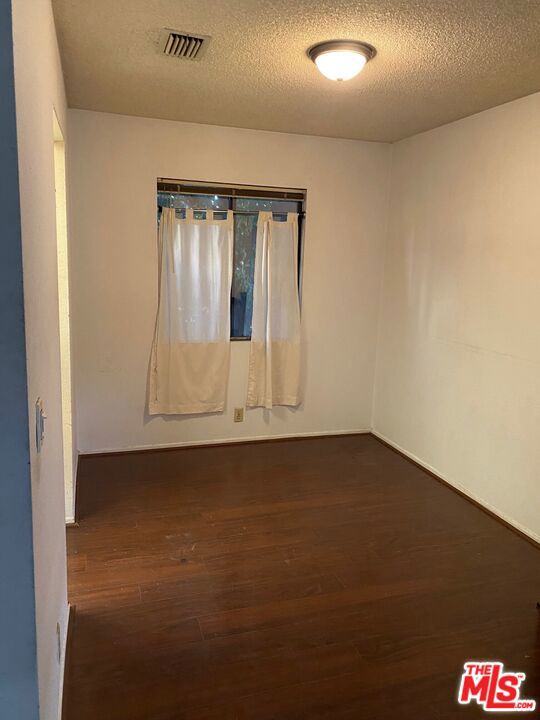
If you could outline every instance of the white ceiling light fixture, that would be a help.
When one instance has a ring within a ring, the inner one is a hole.
[[[323,75],[331,80],[340,81],[349,80],[356,76],[376,53],[375,48],[365,43],[357,41],[334,40],[317,44],[308,50],[308,55]]]

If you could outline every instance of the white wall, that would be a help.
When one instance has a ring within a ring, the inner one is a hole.
[[[78,448],[82,452],[248,437],[361,430],[370,428],[378,298],[387,204],[387,186],[391,147],[387,145],[254,131],[137,118],[75,110],[70,112],[70,161],[73,262],[72,300],[75,386],[78,411]],[[157,288],[156,217],[156,177],[308,188],[303,277],[303,322],[306,339],[305,402],[299,409],[249,410],[244,423],[233,424],[232,409],[245,403],[249,343],[232,343],[228,404],[224,414],[193,417],[149,418],[145,415],[146,379],[155,318]]]
[[[39,702],[36,649],[34,573],[31,482],[30,463],[22,255],[18,171],[17,132],[11,3],[1,2],[0,7],[0,85],[2,92],[0,112],[0,373],[2,380],[2,410],[0,414],[0,579],[0,718],[24,718],[28,720],[39,720]]]
[[[13,0],[13,24],[23,255],[31,461],[38,670],[41,720],[57,720],[61,671],[57,656],[56,623],[60,623],[63,642],[65,636],[67,609],[63,466],[60,377],[59,332],[53,142],[53,106],[62,127],[66,128],[66,103],[50,0]],[[42,398],[47,417],[44,446],[40,455],[35,454],[34,403],[38,396]]]
[[[393,150],[391,210],[382,299],[373,422],[376,431],[497,512],[540,540],[540,281],[540,93],[398,143]]]

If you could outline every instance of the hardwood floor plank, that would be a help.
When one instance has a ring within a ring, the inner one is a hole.
[[[511,669],[528,673],[523,694],[540,700],[540,625],[535,603],[540,599],[540,551],[369,435],[273,443],[81,458],[79,480],[80,526],[67,529],[70,601],[78,606],[72,637],[67,709],[68,720],[394,720],[453,720],[483,716],[477,706],[457,707],[456,690],[463,663],[469,659],[500,659]]]
[[[94,588],[90,583],[77,591],[73,590],[70,582],[69,589],[69,596],[71,604],[81,608],[81,612],[86,611],[95,610],[98,612],[110,607],[122,607],[138,605],[141,601],[141,595],[139,585],[104,587]]]
[[[258,606],[281,600],[301,599],[312,596],[324,595],[342,590],[343,586],[334,576],[314,575],[305,575],[280,578],[265,578],[252,582],[231,583],[228,578],[223,579],[213,575],[204,578],[199,582],[186,580],[179,582],[165,582],[141,585],[141,598],[143,603],[155,601],[174,601],[178,613],[190,617],[199,617],[226,610],[231,610]]]
[[[249,632],[255,629],[273,627],[291,623],[299,618],[329,612],[339,612],[372,600],[380,600],[393,595],[416,594],[426,589],[433,590],[442,585],[435,579],[423,583],[418,581],[392,582],[382,585],[369,585],[353,590],[345,590],[327,595],[312,596],[298,600],[286,600],[261,606],[243,608],[200,617],[199,620],[203,636],[207,638],[244,632]]]

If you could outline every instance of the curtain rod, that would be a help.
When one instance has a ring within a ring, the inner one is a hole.
[[[222,190],[241,191],[261,191],[265,193],[279,193],[306,195],[306,188],[295,188],[275,186],[244,185],[240,184],[215,182],[209,181],[205,182],[182,179],[177,179],[158,177],[157,184],[187,188],[192,187],[198,189],[217,188]]]
[[[293,191],[247,188],[240,189],[236,188],[213,186],[207,186],[195,187],[191,185],[185,185],[170,183],[158,182],[157,187],[157,191],[165,194],[198,195],[217,195],[223,197],[258,199],[276,199],[287,200],[301,203],[305,202],[305,192]]]

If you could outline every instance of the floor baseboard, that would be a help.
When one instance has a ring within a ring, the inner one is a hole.
[[[81,451],[79,457],[92,456],[105,456],[141,452],[156,452],[186,448],[192,448],[210,446],[223,446],[235,444],[242,444],[272,442],[276,441],[310,439],[339,436],[370,434],[371,429],[350,429],[337,431],[320,431],[274,435],[250,436],[193,441],[185,441],[177,443],[131,446],[124,448],[111,448]]]
[[[371,434],[378,440],[385,445],[401,455],[428,473],[437,480],[457,493],[523,538],[534,545],[535,547],[540,548],[540,537],[513,519],[505,515],[485,501],[469,492],[465,487],[453,481],[419,458],[388,438],[378,431],[371,430]]]

